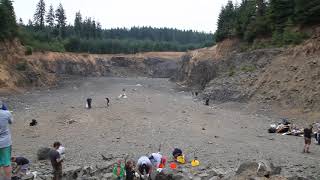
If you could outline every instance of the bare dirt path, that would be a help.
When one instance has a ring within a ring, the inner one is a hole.
[[[180,147],[192,158],[194,150],[203,165],[210,165],[225,172],[235,170],[241,162],[265,159],[270,160],[276,164],[282,166],[284,175],[312,175],[316,177],[320,177],[319,157],[320,153],[320,146],[312,145],[311,154],[302,154],[303,137],[296,137],[268,134],[266,130],[273,119],[260,115],[254,115],[241,111],[232,110],[216,106],[211,107],[205,106],[200,102],[194,100],[190,93],[174,91],[175,85],[166,79],[126,78],[84,78],[86,79],[66,80],[61,87],[57,89],[34,91],[20,95],[5,97],[14,112],[15,123],[12,127],[13,141],[13,154],[22,155],[31,159],[35,162],[37,148],[49,146],[56,140],[61,141],[67,150],[67,164],[81,165],[96,164],[102,161],[100,154],[119,156],[129,153],[136,157],[156,151],[161,142],[163,153],[169,155],[173,147]],[[85,109],[85,100],[88,96],[93,98],[93,109],[89,110]],[[126,88],[127,99],[117,99],[123,88]],[[30,119],[35,119],[40,123],[35,127],[29,127]],[[106,108],[105,97],[111,98],[111,106]]]

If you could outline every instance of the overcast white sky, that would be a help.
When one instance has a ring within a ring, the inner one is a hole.
[[[164,27],[169,27],[181,29],[190,29],[199,31],[212,32],[216,31],[217,18],[222,6],[226,4],[228,0],[45,0],[47,10],[51,3],[55,10],[58,5],[61,2],[66,12],[68,24],[73,24],[75,13],[80,10],[83,16],[93,17],[100,22],[104,28],[141,26]],[[32,19],[35,11],[36,5],[39,0],[14,0],[13,4],[16,12],[17,19],[22,18],[25,24],[30,19]]]

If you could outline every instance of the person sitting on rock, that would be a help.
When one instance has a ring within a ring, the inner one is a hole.
[[[313,131],[312,130],[313,126],[311,125],[310,124],[309,128],[305,128],[304,131],[304,135],[305,143],[303,153],[310,153],[309,150],[311,143],[311,139]]]
[[[29,160],[23,157],[11,157],[11,161],[12,163],[16,163],[17,165],[16,169],[14,170],[13,171],[13,176],[16,176],[21,178],[22,176],[26,175],[27,172],[29,168]]]
[[[138,167],[137,171],[140,177],[140,180],[150,179],[150,175],[152,171],[152,164],[148,157],[147,156],[143,156],[139,158],[137,164],[137,169]]]

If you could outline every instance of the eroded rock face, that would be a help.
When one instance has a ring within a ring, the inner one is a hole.
[[[203,98],[208,98],[217,102],[236,101],[241,101],[239,102],[247,101],[252,96],[253,90],[252,86],[258,78],[259,73],[278,55],[282,52],[282,49],[269,49],[267,50],[259,50],[243,53],[232,53],[223,57],[219,57],[219,59],[214,59],[214,56],[209,59],[203,59],[196,53],[188,53],[182,57],[181,66],[175,79],[174,79],[182,84],[197,90],[203,90]]]
[[[155,56],[133,55],[99,55],[83,54],[61,53],[45,53],[28,57],[28,62],[35,67],[39,67],[41,69],[45,69],[47,72],[62,75],[69,75],[92,76],[113,76],[117,77],[136,76],[148,77],[163,78],[168,78],[172,76],[177,72],[178,66],[177,61],[178,63],[179,57],[176,55],[172,56],[161,57],[161,53],[157,54],[159,57]]]

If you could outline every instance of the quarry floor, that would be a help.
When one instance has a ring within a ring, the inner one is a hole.
[[[320,147],[312,142],[310,155],[301,153],[304,141],[302,137],[286,136],[267,133],[268,125],[278,119],[257,114],[250,113],[243,108],[244,104],[231,105],[234,108],[228,108],[228,105],[214,105],[206,106],[188,92],[179,91],[175,84],[166,79],[130,78],[73,78],[64,80],[58,88],[31,90],[22,94],[17,94],[3,97],[13,112],[15,121],[11,128],[13,137],[13,155],[24,156],[36,163],[36,152],[41,147],[48,147],[55,141],[60,141],[66,148],[66,165],[93,165],[103,161],[100,154],[124,157],[126,153],[135,158],[157,151],[160,144],[162,153],[169,156],[174,147],[180,147],[189,158],[193,158],[195,153],[202,165],[213,167],[227,173],[236,170],[240,163],[247,161],[271,160],[274,164],[283,168],[282,174],[290,176],[297,175],[320,177],[319,159],[320,155]],[[89,97],[93,98],[93,109],[85,109],[85,100]],[[127,99],[119,99],[122,89],[126,89]],[[36,119],[39,123],[34,128],[28,125],[32,119]],[[110,107],[106,107],[106,97],[111,99]]]

